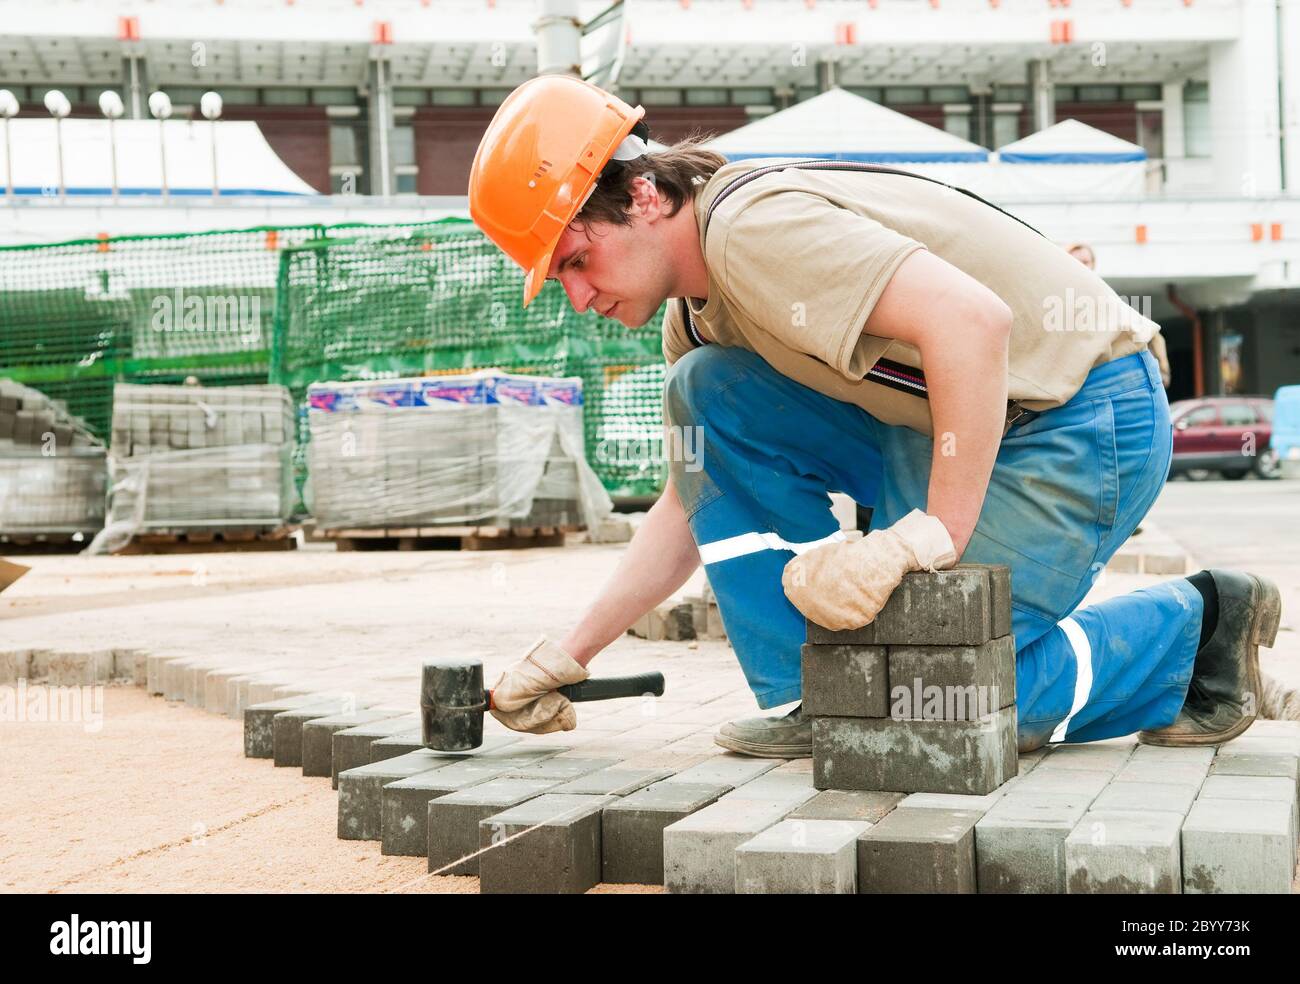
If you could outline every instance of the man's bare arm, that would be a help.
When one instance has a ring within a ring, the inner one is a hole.
[[[699,554],[674,487],[670,480],[663,493],[651,509],[633,538],[619,566],[574,629],[560,641],[560,647],[585,667],[596,654],[625,633],[630,626],[681,587],[700,564]]]
[[[1000,443],[1006,416],[1008,351],[1013,312],[995,293],[957,268],[929,252],[922,250],[912,253],[897,269],[867,320],[865,330],[868,334],[898,339],[919,349],[927,383],[934,434],[934,446],[926,511],[944,523],[960,558],[977,524]]]

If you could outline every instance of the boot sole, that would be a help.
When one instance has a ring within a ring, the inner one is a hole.
[[[1258,647],[1272,648],[1280,625],[1281,598],[1278,588],[1271,580],[1251,574],[1250,578],[1256,587],[1257,601],[1248,636],[1247,654],[1250,691],[1262,701],[1263,689],[1258,657]],[[1237,724],[1224,731],[1205,735],[1165,736],[1157,732],[1138,732],[1138,742],[1144,744],[1171,747],[1218,745],[1238,737],[1257,719],[1257,713],[1243,716]]]
[[[742,741],[719,734],[714,736],[715,743],[726,749],[754,757],[793,759],[811,757],[812,753],[811,745],[782,745]]]

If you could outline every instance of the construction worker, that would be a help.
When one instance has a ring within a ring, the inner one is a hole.
[[[1240,734],[1257,716],[1262,688],[1257,646],[1272,644],[1280,618],[1279,590],[1265,578],[1215,569],[1079,609],[1079,603],[1164,485],[1172,449],[1168,407],[1155,361],[1145,349],[1156,328],[1082,264],[1018,220],[980,199],[929,179],[850,163],[758,160],[729,163],[692,140],[649,154],[642,110],[573,77],[544,76],[522,84],[502,103],[479,145],[469,180],[470,215],[524,271],[525,306],[550,278],[559,281],[575,309],[643,326],[668,302],[664,322],[666,447],[702,436],[702,454],[670,455],[670,478],[610,582],[573,629],[558,642],[542,637],[497,683],[494,712],[508,727],[540,733],[576,727],[575,709],[555,688],[585,679],[591,659],[704,564],[736,655],[761,709],[799,701],[805,617],[836,630],[870,623],[907,571],[944,569],[960,560],[1010,566],[1020,749],[1139,733],[1142,741],[1168,745],[1216,744]],[[790,713],[726,723],[715,740],[728,749],[759,756],[797,757],[811,754],[811,723],[797,706]],[[827,491],[840,491],[875,509],[869,536],[843,534],[830,511]]]

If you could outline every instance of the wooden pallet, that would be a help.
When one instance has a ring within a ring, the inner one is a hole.
[[[75,553],[85,549],[98,531],[94,529],[81,532],[80,539],[75,539],[77,534],[66,532],[38,533],[16,532],[0,533],[0,552],[15,555],[67,553]]]
[[[485,550],[564,546],[566,533],[581,531],[585,526],[569,525],[563,526],[511,527],[487,526],[446,526],[391,528],[360,528],[318,529],[310,536],[314,540],[333,541],[338,551],[389,550],[409,551],[425,549],[458,550]]]
[[[114,552],[119,555],[204,553],[242,551],[247,552],[284,551],[296,549],[297,541],[291,535],[296,528],[292,525],[273,528],[241,528],[206,530],[192,530],[168,532],[156,531],[138,534],[123,548]]]

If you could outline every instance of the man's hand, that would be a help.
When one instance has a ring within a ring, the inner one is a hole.
[[[954,566],[957,556],[949,533],[941,521],[916,509],[887,529],[874,531],[864,538],[824,545],[791,560],[784,568],[782,582],[786,595],[799,611],[815,623],[831,630],[857,629],[872,622],[907,572],[922,570],[936,571]]]
[[[496,719],[513,730],[536,734],[573,730],[577,724],[576,712],[568,699],[555,691],[559,687],[584,681],[589,677],[589,672],[561,648],[542,635],[521,660],[503,674],[492,689],[491,712]]]

